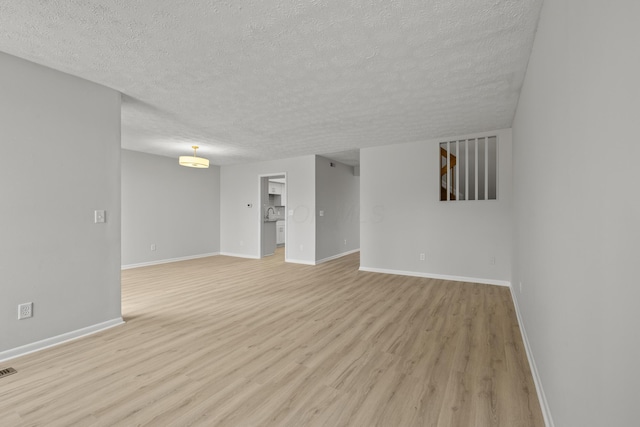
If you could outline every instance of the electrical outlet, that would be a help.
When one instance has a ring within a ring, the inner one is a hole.
[[[156,251],[156,244],[151,244],[150,246],[150,250],[152,251]]]
[[[347,245],[347,239],[344,239],[344,245]]]
[[[491,265],[495,265],[496,261],[496,260],[495,256],[491,256],[490,258],[489,256],[489,264]]]
[[[34,303],[30,302],[29,303],[25,303],[21,304],[18,305],[18,318],[19,320],[23,319],[30,318],[33,316],[33,304]]]
[[[299,250],[302,251],[304,250],[303,244],[300,244],[299,246]]]
[[[420,253],[419,257],[420,261],[425,261],[425,253]]]

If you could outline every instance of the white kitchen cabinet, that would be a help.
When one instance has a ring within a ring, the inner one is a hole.
[[[277,245],[281,245],[285,243],[285,234],[286,222],[284,221],[277,221],[276,224],[276,241]]]
[[[276,240],[277,236],[277,227],[274,221],[264,221],[262,229],[262,256],[269,256],[274,254],[277,244]]]
[[[269,194],[273,194],[278,195],[282,194],[283,186],[285,186],[281,183],[280,183],[269,181]]]

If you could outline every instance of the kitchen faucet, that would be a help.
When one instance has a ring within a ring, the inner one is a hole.
[[[275,215],[275,209],[273,207],[269,207],[266,212],[266,214],[265,218],[268,219],[269,219],[269,211],[271,210]]]

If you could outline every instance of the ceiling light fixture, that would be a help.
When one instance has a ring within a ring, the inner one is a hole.
[[[197,168],[209,168],[209,160],[204,158],[198,157],[196,155],[196,151],[200,146],[191,146],[194,150],[193,156],[179,156],[179,164],[182,166]]]

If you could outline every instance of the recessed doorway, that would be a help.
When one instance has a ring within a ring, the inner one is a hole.
[[[287,253],[287,238],[288,234],[287,213],[287,184],[286,173],[273,173],[275,174],[259,175],[260,207],[259,229],[260,231],[260,257],[273,256],[277,248],[284,248],[285,256],[285,260],[288,258]]]

